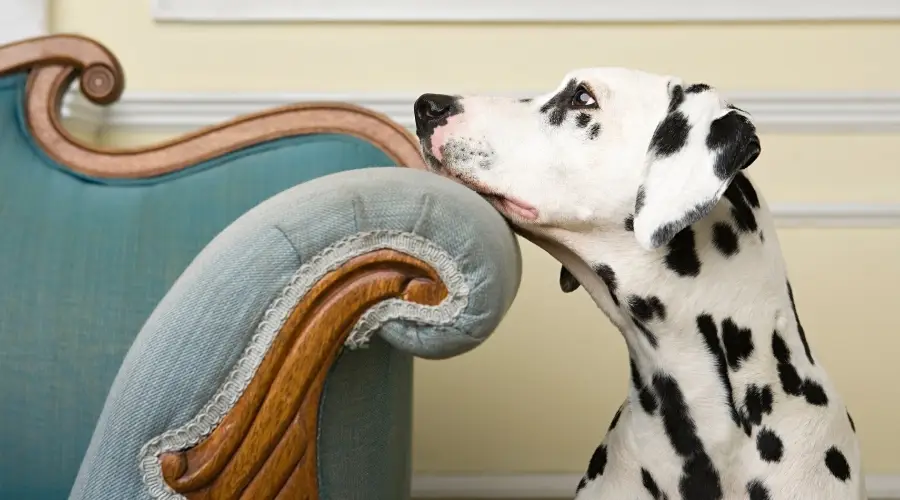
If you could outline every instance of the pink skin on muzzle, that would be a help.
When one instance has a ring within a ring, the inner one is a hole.
[[[447,123],[436,128],[432,134],[431,139],[431,154],[439,161],[443,161],[441,149],[454,127],[464,121],[460,115],[455,115],[446,119]]]

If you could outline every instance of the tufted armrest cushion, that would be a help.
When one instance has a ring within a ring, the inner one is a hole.
[[[350,349],[365,346],[375,332],[394,347],[423,358],[437,359],[450,357],[466,352],[484,341],[496,328],[515,297],[521,276],[521,259],[516,239],[501,216],[475,193],[443,178],[420,170],[388,167],[338,173],[311,181],[277,195],[246,215],[237,225],[273,228],[287,240],[306,272],[307,285],[352,257],[383,248],[393,249],[420,259],[435,269],[448,290],[448,296],[438,307],[422,306],[397,298],[383,302],[368,310],[352,330],[346,344]]]
[[[200,253],[169,291],[138,334],[113,384],[70,498],[138,498],[150,493],[153,498],[176,498],[170,486],[183,478],[167,477],[162,464],[166,455],[197,446],[225,420],[265,361],[273,341],[295,308],[323,277],[340,269],[354,259],[376,250],[390,250],[427,264],[446,289],[446,297],[432,305],[409,302],[401,296],[380,301],[363,312],[345,339],[349,350],[368,346],[379,337],[395,348],[426,358],[446,358],[466,352],[483,342],[499,324],[517,292],[521,275],[521,259],[516,239],[501,216],[475,193],[453,182],[425,171],[391,167],[355,170],[328,175],[291,188],[259,204],[224,230]],[[188,464],[175,463],[172,469],[182,476],[198,473]],[[244,473],[243,488],[253,479]],[[356,385],[374,382],[360,379]]]

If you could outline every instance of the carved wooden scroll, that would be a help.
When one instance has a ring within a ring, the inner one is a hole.
[[[163,478],[172,489],[190,499],[244,499],[248,500],[293,499],[318,500],[316,445],[319,402],[326,376],[349,332],[362,314],[373,305],[390,298],[398,298],[424,305],[438,305],[446,296],[448,291],[433,269],[422,261],[393,250],[379,250],[353,259],[318,282],[295,308],[272,344],[250,384],[229,413],[206,439],[192,449],[161,456]]]
[[[112,150],[85,145],[66,131],[62,125],[60,115],[62,99],[74,79],[80,76],[80,92],[94,104],[111,105],[121,96],[125,84],[123,68],[111,52],[93,40],[75,35],[51,35],[27,40],[0,47],[0,75],[29,70],[26,109],[28,126],[35,139],[51,158],[73,170],[87,176],[113,178],[146,178],[170,173],[230,152],[260,143],[290,136],[318,133],[341,133],[361,138],[378,147],[400,166],[423,168],[424,164],[415,138],[403,127],[382,114],[349,103],[301,103],[279,107],[241,116],[149,147]]]

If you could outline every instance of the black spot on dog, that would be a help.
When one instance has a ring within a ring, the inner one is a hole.
[[[778,363],[790,363],[790,358],[791,356],[790,351],[780,334],[777,331],[773,333],[772,348],[773,354]]]
[[[783,390],[787,395],[798,396],[802,395],[802,389],[803,381],[790,361],[791,356],[790,351],[782,337],[776,331],[773,334],[772,346],[773,354],[777,362],[777,369]]]
[[[625,230],[629,232],[633,232],[634,230],[634,215],[630,215],[625,218],[624,222],[624,226]]]
[[[856,431],[855,423],[848,410],[846,413],[848,421],[850,425],[853,432],[855,433]]]
[[[772,500],[768,490],[760,480],[751,480],[747,485],[747,492],[749,496],[749,500]]]
[[[613,301],[617,307],[620,303],[616,295],[617,287],[617,279],[613,269],[604,264],[600,264],[595,266],[594,270],[605,284],[609,291]]]
[[[691,126],[684,114],[677,111],[668,114],[659,124],[655,130],[650,142],[649,151],[654,155],[658,157],[667,157],[675,154],[683,148],[686,144]]]
[[[654,296],[649,296],[644,298],[634,295],[628,297],[629,307],[633,316],[638,320],[646,322],[655,319],[664,320],[666,316],[666,310],[664,305],[658,297]]]
[[[718,473],[704,449],[702,443],[697,435],[695,423],[690,415],[682,393],[676,381],[671,377],[658,373],[654,378],[654,387],[660,396],[662,417],[665,431],[675,451],[685,459],[679,490],[684,498],[703,500],[722,499],[721,481]]]
[[[765,243],[765,237],[763,231],[760,231],[759,234],[760,241],[761,243]]]
[[[771,414],[774,399],[772,389],[768,384],[761,387],[752,384],[747,387],[744,400],[744,407],[748,422],[753,425],[759,426],[762,422],[763,416]]]
[[[816,382],[808,379],[803,382],[802,390],[805,398],[808,403],[815,406],[827,406],[828,402],[828,398],[822,386]]]
[[[738,236],[728,223],[718,222],[712,226],[712,240],[714,245],[719,252],[726,257],[734,256],[738,251]]]
[[[569,293],[579,288],[580,284],[577,280],[565,266],[562,265],[559,278],[559,283],[561,290],[565,293]]]
[[[622,412],[624,408],[624,404],[619,407],[610,423],[608,427],[608,432],[614,429],[618,423],[620,419]]]
[[[752,206],[736,183],[732,182],[728,187],[724,193],[724,197],[732,204],[731,214],[734,221],[739,230],[743,232],[752,232],[758,230],[758,226]]]
[[[575,79],[571,79],[567,84],[565,88],[548,100],[540,109],[541,113],[549,114],[549,123],[554,126],[560,126],[565,120],[570,109],[569,102],[577,89],[577,83]]]
[[[589,480],[593,480],[603,475],[607,464],[608,456],[606,444],[600,444],[595,450],[589,462],[586,476]]]
[[[685,460],[679,486],[682,498],[696,500],[721,500],[723,495],[720,476],[708,456],[698,435],[695,423],[690,415],[684,396],[676,380],[670,376],[663,374],[656,374],[653,379],[653,387],[660,400],[660,409],[664,430],[675,452]]]
[[[774,463],[779,462],[783,456],[784,450],[784,446],[782,441],[770,428],[762,428],[757,435],[757,449],[762,459],[767,462]]]
[[[685,146],[691,127],[685,115],[677,110],[685,100],[684,88],[680,85],[675,85],[670,92],[670,99],[667,116],[658,124],[651,138],[651,140],[647,151],[658,157],[666,157],[675,154]]]
[[[675,452],[682,457],[690,457],[698,454],[705,453],[703,446],[696,432],[696,425],[689,413],[689,409],[677,381],[670,376],[663,374],[656,374],[653,379],[653,386],[660,398],[662,419],[665,432]]]
[[[653,500],[668,500],[668,496],[660,490],[655,480],[649,471],[642,467],[641,472],[642,483],[644,487],[651,496]]]
[[[747,168],[757,159],[761,151],[760,143],[756,133],[755,127],[746,116],[732,111],[712,121],[706,141],[708,149],[717,153],[714,168],[714,173],[719,179],[724,180],[731,178],[737,171]]]
[[[576,494],[586,487],[587,483],[587,479],[586,477],[582,477],[579,482],[576,488]]]
[[[698,84],[693,84],[688,87],[685,92],[689,94],[699,93],[707,91],[712,88],[708,85],[703,83],[696,83]]]
[[[792,288],[788,280],[787,285],[788,293],[799,334],[807,358],[811,365],[816,365],[812,355],[810,346],[807,340],[806,335],[798,315],[793,293]]]
[[[675,85],[670,92],[670,100],[668,108],[668,113],[672,113],[676,111],[681,105],[685,99],[685,93],[683,87],[680,85]]]
[[[699,257],[696,251],[694,230],[690,227],[687,227],[675,235],[668,243],[668,252],[665,258],[666,266],[671,270],[680,276],[687,277],[694,277],[698,276],[700,272],[701,264]]]
[[[645,189],[643,185],[640,185],[637,191],[635,203],[635,214],[639,214],[645,203],[646,193]]]
[[[729,413],[734,423],[740,427],[742,426],[733,397],[733,387],[729,378],[725,352],[722,348],[719,339],[717,326],[712,316],[708,314],[701,314],[696,319],[697,328],[703,338],[705,346],[713,357],[715,367],[724,390],[729,408]]]
[[[654,296],[650,296],[647,300],[655,316],[658,320],[662,321],[666,319],[666,309],[664,305],[658,297]]]
[[[738,369],[741,363],[752,355],[754,348],[750,328],[740,328],[731,318],[725,318],[722,323],[722,337],[729,366],[734,370]]]
[[[683,468],[683,474],[680,481],[679,489],[684,499],[695,499],[718,500],[722,499],[721,481],[718,473],[708,455],[703,454],[693,456],[688,459]]]
[[[791,362],[791,353],[789,348],[778,332],[773,332],[772,346],[773,354],[777,361],[777,368],[782,387],[785,393],[792,396],[803,396],[809,404],[817,406],[827,406],[828,402],[828,397],[820,383],[810,379],[802,379],[794,366]]]
[[[793,366],[789,364],[779,364],[777,366],[779,376],[782,386],[782,388],[786,394],[794,396],[802,396],[802,391],[803,381]]]
[[[639,401],[642,407],[646,413],[650,414],[654,414],[657,408],[657,404],[656,399],[653,395],[648,388],[643,388],[639,394]]]
[[[636,391],[639,392],[644,386],[641,375],[638,369],[633,357],[630,357],[629,359],[631,375],[631,379],[633,384]]]
[[[550,113],[549,118],[549,123],[554,126],[559,126],[565,121],[566,115],[566,107],[554,107]]]
[[[655,334],[646,327],[642,322],[638,321],[633,321],[634,325],[638,328],[645,337],[652,347],[658,347],[658,340]]]
[[[756,209],[760,208],[760,200],[756,191],[749,179],[742,173],[738,172],[733,178],[731,182],[747,201],[751,207]]]
[[[576,123],[579,128],[585,128],[589,124],[591,120],[591,116],[587,113],[582,112],[577,115]]]
[[[601,131],[601,125],[598,123],[594,123],[591,127],[589,131],[589,139],[593,140],[597,138],[599,135]]]
[[[638,395],[639,401],[645,412],[649,414],[654,414],[657,408],[657,401],[653,394],[647,386],[645,386],[643,380],[636,364],[631,357],[630,362],[631,377],[634,388]]]
[[[825,456],[825,464],[833,476],[842,481],[847,481],[851,475],[850,467],[843,453],[835,447],[833,446],[827,450]]]

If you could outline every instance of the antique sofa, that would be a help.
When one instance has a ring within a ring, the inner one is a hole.
[[[72,35],[54,35],[0,47],[0,462],[0,499],[249,499],[398,500],[410,497],[412,356],[447,359],[481,344],[499,324],[519,288],[521,260],[516,240],[503,219],[475,193],[423,169],[415,141],[406,130],[376,112],[342,103],[300,103],[245,116],[151,147],[119,151],[98,149],[75,139],[61,123],[61,98],[76,79],[82,96],[98,104],[113,104],[124,90],[123,70],[111,52],[92,40]],[[447,419],[463,409],[447,407]]]

